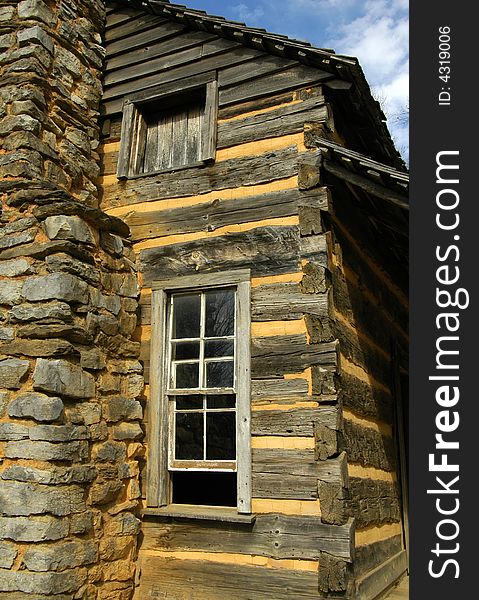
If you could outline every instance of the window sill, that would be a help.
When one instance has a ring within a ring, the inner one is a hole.
[[[140,511],[143,517],[177,518],[229,522],[251,524],[255,521],[257,515],[251,514],[239,514],[235,508],[225,507],[216,507],[185,505],[178,505],[172,504],[168,506],[157,508],[147,508]]]
[[[142,178],[158,176],[159,175],[171,173],[184,170],[210,166],[214,161],[212,160],[204,160],[192,163],[187,165],[183,165],[175,167],[171,167],[166,169],[161,170],[135,174],[116,176],[120,180],[134,180]]]

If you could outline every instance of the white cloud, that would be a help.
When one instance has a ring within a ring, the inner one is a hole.
[[[246,4],[242,3],[232,7],[232,9],[238,19],[245,22],[248,25],[255,25],[259,19],[264,16],[264,9],[260,6],[253,8],[248,7]]]
[[[408,5],[407,0],[368,0],[364,5],[364,12],[352,21],[339,26],[328,43],[339,53],[358,57],[368,81],[379,99],[388,118],[389,127],[399,147],[404,153],[407,146],[407,123],[399,124],[398,115],[407,115],[409,86],[408,38],[409,40]]]

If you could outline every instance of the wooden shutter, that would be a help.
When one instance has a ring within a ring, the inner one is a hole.
[[[126,178],[130,173],[130,160],[131,150],[134,134],[134,127],[136,114],[138,111],[133,103],[129,102],[125,102],[123,109],[123,117],[122,121],[120,145],[117,168],[117,178]]]
[[[202,126],[201,147],[201,152],[200,159],[203,161],[214,161],[216,156],[217,134],[218,106],[218,83],[216,79],[206,84],[206,96],[205,107]]]

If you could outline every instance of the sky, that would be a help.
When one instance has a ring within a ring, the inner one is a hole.
[[[176,2],[233,20],[245,22],[248,26],[265,28],[269,31],[308,41],[315,46],[334,49],[336,53],[358,57],[374,96],[379,100],[388,119],[388,124],[397,148],[407,162],[409,157],[408,124],[409,91],[408,12],[409,0],[184,0]]]

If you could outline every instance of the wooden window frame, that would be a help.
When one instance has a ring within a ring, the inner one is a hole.
[[[218,84],[216,72],[200,75],[150,88],[126,97],[124,102],[119,155],[118,154],[117,175],[118,179],[131,179],[205,165],[215,160],[216,156],[218,109]],[[154,102],[163,103],[176,96],[188,98],[190,94],[201,89],[205,89],[205,105],[201,128],[200,161],[193,163],[147,173],[139,173],[140,162],[143,158],[142,153],[137,150],[144,141],[146,134],[146,122],[142,115],[142,107]]]
[[[171,505],[171,486],[169,464],[169,454],[170,432],[167,383],[168,371],[166,344],[167,340],[167,304],[169,293],[181,291],[200,291],[228,287],[236,288],[236,390],[236,405],[237,423],[236,427],[237,469],[237,513],[242,514],[251,514],[251,409],[250,330],[251,324],[250,301],[251,295],[250,270],[237,270],[228,272],[178,277],[171,280],[153,282],[152,288],[152,323],[150,371],[150,395],[148,437],[147,506],[153,508]]]

